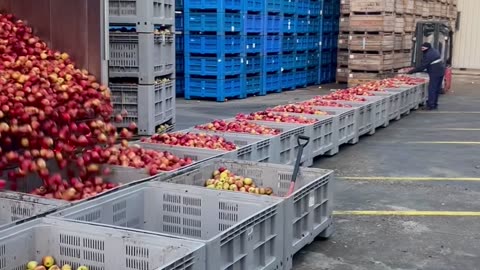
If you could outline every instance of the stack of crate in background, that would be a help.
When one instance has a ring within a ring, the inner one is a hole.
[[[174,30],[175,17],[173,0],[109,0],[110,40],[109,84],[112,94],[112,101],[116,115],[126,110],[127,114],[120,123],[116,123],[119,128],[126,127],[132,122],[136,122],[138,126],[137,134],[142,135],[155,134],[157,127],[166,124],[175,124],[175,41]]]
[[[331,0],[324,0],[324,6],[322,15],[323,19],[322,24],[321,56],[320,83],[327,83],[335,81],[335,71],[337,67],[337,56],[339,32],[340,1]]]
[[[381,78],[390,76],[402,68],[409,66],[411,62],[413,39],[415,34],[416,22],[424,20],[447,20],[454,23],[456,18],[456,0],[341,0],[340,32],[338,41],[337,70],[337,82],[352,85],[356,85]]]
[[[176,96],[183,96],[184,94],[185,83],[184,72],[184,65],[185,65],[184,61],[185,57],[184,56],[184,38],[183,34],[184,28],[183,2],[184,0],[175,0],[175,29],[176,61],[175,66],[176,64],[176,75],[175,79],[176,85]]]
[[[264,10],[259,14],[262,14],[260,20],[263,24],[263,26],[260,30],[261,34],[263,48],[261,58],[262,68],[261,72],[262,76],[262,88],[259,94],[264,95],[270,93],[277,93],[282,91],[281,55],[282,51],[283,24],[284,14],[282,10],[282,0],[264,1],[252,0],[254,1],[244,1],[249,5],[253,5],[248,2],[260,2],[265,5]]]

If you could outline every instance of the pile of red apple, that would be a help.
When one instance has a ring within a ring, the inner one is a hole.
[[[316,97],[312,99],[305,101],[299,104],[306,106],[321,106],[330,107],[345,108],[349,108],[353,106],[346,104],[341,104],[337,102],[330,100],[325,100],[321,95],[320,97]]]
[[[113,111],[108,88],[98,83],[95,77],[86,70],[78,69],[67,54],[50,49],[46,43],[33,34],[32,28],[28,27],[23,21],[15,19],[13,15],[0,13],[0,169],[1,177],[9,180],[0,179],[0,189],[8,187],[13,190],[17,190],[18,182],[33,174],[37,174],[44,182],[44,189],[32,192],[46,195],[69,190],[68,194],[73,194],[72,188],[78,180],[85,185],[96,177],[102,177],[102,172],[80,175],[79,172],[85,172],[87,164],[78,164],[77,159],[83,155],[86,149],[91,149],[98,145],[113,145],[119,136],[114,125],[110,121]],[[68,177],[53,171],[50,167],[57,167],[61,171],[67,171]],[[124,130],[120,135],[127,138],[132,136],[129,130]],[[114,118],[120,122],[127,112],[123,112]],[[101,183],[100,188],[109,189],[108,184]],[[85,189],[80,196],[85,196]],[[137,127],[132,123],[132,129]],[[61,197],[72,197],[67,195]]]
[[[365,99],[361,97],[359,97],[354,93],[353,93],[348,90],[338,90],[334,92],[329,94],[330,95],[322,96],[323,101],[324,100],[327,100],[336,101],[340,100],[345,101],[365,101]]]
[[[26,269],[29,270],[74,270],[71,265],[68,264],[64,264],[64,265],[60,267],[52,256],[45,256],[40,263],[36,261],[31,261],[26,264]],[[75,269],[77,270],[88,270],[88,267],[84,266],[80,266]]]
[[[269,187],[260,187],[256,185],[252,178],[241,176],[236,175],[227,169],[222,167],[213,172],[211,179],[206,180],[205,187],[211,189],[224,190],[238,192],[243,192],[262,195],[273,195],[273,190]]]
[[[166,133],[162,134],[157,134],[152,136],[148,138],[142,138],[141,141],[143,142],[176,146],[203,148],[219,150],[232,151],[237,149],[236,145],[232,142],[228,141],[224,138],[219,136],[214,135],[210,135],[202,133]]]
[[[266,111],[276,112],[297,113],[303,114],[320,115],[328,115],[328,113],[323,111],[317,110],[310,106],[307,106],[299,104],[288,104],[286,105],[280,105],[273,108],[266,109],[268,110]]]
[[[236,117],[237,120],[251,120],[266,121],[286,123],[305,124],[312,124],[318,121],[315,119],[310,119],[302,116],[298,116],[286,113],[276,113],[269,111],[261,111],[257,112],[251,113],[247,115],[243,114],[238,114]]]
[[[242,133],[246,133],[254,135],[276,135],[280,134],[280,130],[256,124],[255,123],[242,120],[228,121],[220,120],[216,120],[210,123],[202,125],[197,125],[195,128],[202,130],[211,131],[229,132]]]

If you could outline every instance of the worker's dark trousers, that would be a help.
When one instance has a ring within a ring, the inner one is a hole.
[[[428,93],[428,98],[427,105],[428,109],[436,109],[438,106],[438,100],[439,96],[441,93],[441,89],[443,81],[444,76],[430,76],[430,79]]]

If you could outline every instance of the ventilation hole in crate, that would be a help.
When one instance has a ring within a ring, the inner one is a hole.
[[[167,212],[176,213],[180,213],[181,211],[181,206],[179,205],[163,204],[163,211]]]
[[[120,212],[113,215],[113,222],[114,224],[118,224],[120,222],[124,222],[124,221],[126,218],[126,211],[122,211],[124,212]]]
[[[231,224],[227,224],[219,223],[219,228],[218,228],[221,232],[226,230],[230,228],[232,226]]]
[[[175,224],[180,225],[181,223],[181,217],[177,216],[163,215],[162,218],[163,222],[166,223]]]
[[[100,253],[96,251],[87,250],[83,250],[83,259],[91,261],[100,263],[104,263],[105,260],[104,255],[103,253]]]
[[[219,218],[220,220],[229,221],[233,223],[238,222],[238,214],[234,213],[231,213],[219,212]]]
[[[149,249],[144,247],[134,246],[126,245],[125,254],[126,256],[130,256],[138,258],[149,258]]]
[[[220,201],[219,204],[219,210],[235,212],[238,212],[239,210],[238,204],[234,202],[226,201]]]
[[[185,207],[184,205],[183,210],[183,214],[191,216],[201,216],[201,208]]]
[[[0,245],[0,269],[5,269],[7,267],[6,262],[6,245]],[[23,270],[25,267],[22,268],[22,269]]]
[[[252,151],[252,146],[249,146],[245,147],[241,149],[238,150],[238,154],[239,156],[243,156],[251,153]]]
[[[183,232],[182,235],[187,236],[198,238],[200,238],[202,237],[202,233],[201,229],[189,228],[183,228]]]
[[[199,159],[200,158],[196,155],[190,155],[186,154],[185,153],[184,158],[189,158],[193,160],[194,161],[198,161]]]
[[[130,258],[126,258],[125,264],[126,262],[126,268],[129,269],[142,270],[146,270],[150,269],[148,261],[143,260],[139,259]]]
[[[70,235],[60,234],[59,236],[59,240],[60,244],[70,245],[71,246],[80,247],[81,243],[81,240],[79,236]]]
[[[126,209],[126,200],[123,200],[123,201],[113,204],[113,211],[114,213],[118,211],[121,211]]]
[[[100,210],[96,210],[96,211],[89,213],[88,213],[83,216],[81,216],[74,218],[75,220],[86,221],[92,222],[96,221],[100,221],[99,220],[101,216],[101,212]]]
[[[77,248],[68,247],[66,246],[60,245],[60,254],[61,256],[77,258],[79,259],[80,257],[80,250]]]
[[[91,239],[87,238],[83,238],[83,247],[90,249],[98,250],[103,251],[104,249],[104,241],[100,240]]]
[[[16,216],[16,219],[19,219],[23,217],[30,217],[32,214],[30,209],[23,207],[18,206],[20,205],[14,205],[16,206],[11,206],[11,211],[12,215]]]
[[[198,198],[188,197],[187,198],[186,196],[182,198],[184,207],[185,206],[192,206],[201,207],[202,205],[202,200]]]
[[[182,231],[180,227],[179,226],[164,224],[162,226],[163,232],[170,233],[178,235],[181,235],[182,233]]]

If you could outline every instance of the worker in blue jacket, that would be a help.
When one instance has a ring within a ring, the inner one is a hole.
[[[409,71],[408,74],[412,74],[426,70],[428,74],[430,79],[428,93],[427,110],[436,110],[438,107],[438,99],[441,92],[442,84],[445,74],[445,65],[443,61],[439,52],[435,49],[434,49],[430,43],[423,43],[421,49],[423,53],[422,65]]]

